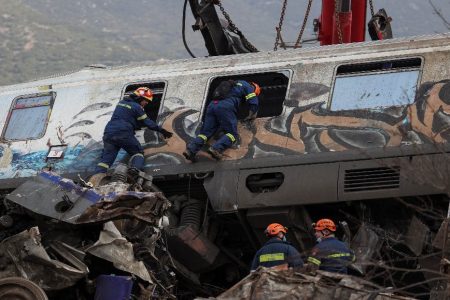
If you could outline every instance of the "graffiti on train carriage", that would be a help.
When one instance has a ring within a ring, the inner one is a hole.
[[[311,104],[304,106],[300,104],[307,99],[297,90],[305,86],[301,84],[293,84],[290,91],[291,97],[285,100],[283,113],[275,117],[256,119],[254,126],[250,128],[241,123],[239,125],[239,140],[234,147],[226,151],[224,160],[257,158],[275,154],[288,155],[356,149],[367,149],[377,147],[394,147],[406,143],[424,144],[429,143],[445,143],[450,137],[448,126],[450,115],[450,79],[439,82],[430,82],[422,84],[418,89],[414,102],[408,105],[383,108],[334,111],[328,108],[325,102]],[[149,131],[145,131],[141,139],[144,143],[146,167],[163,165],[169,163],[181,164],[186,162],[181,154],[187,142],[194,136],[199,124],[199,111],[187,106],[184,100],[177,98],[168,98],[164,100],[168,105],[164,107],[159,117],[160,124],[165,128],[175,133],[170,142],[163,141]],[[92,120],[75,120],[67,128],[77,129],[74,133],[67,135],[66,140],[75,137],[88,140],[84,145],[79,143],[66,148],[64,160],[54,165],[54,169],[70,172],[92,171],[92,166],[101,156],[101,141],[96,141],[87,133],[83,132],[83,126],[95,124]],[[6,178],[28,176],[46,167],[47,149],[28,153],[12,150],[5,143],[0,149],[0,178]],[[313,97],[330,91],[324,86],[317,83],[308,93]],[[205,154],[203,159],[213,161]],[[100,114],[106,113],[97,107]],[[126,157],[122,152],[120,159]],[[90,107],[85,107],[79,114]]]
[[[377,147],[394,147],[406,143],[445,143],[450,136],[447,124],[450,119],[450,80],[436,83],[424,83],[418,90],[415,102],[409,105],[382,109],[366,109],[346,111],[332,111],[326,108],[326,103],[317,103],[303,107],[294,105],[301,102],[294,99],[285,102],[291,107],[286,107],[282,115],[267,119],[260,118],[256,120],[256,125],[253,130],[239,124],[239,134],[240,138],[237,146],[227,151],[225,160],[260,157],[274,153],[286,155],[301,154],[315,152],[340,151],[355,149],[365,149]],[[184,161],[180,154],[184,148],[186,143],[192,135],[197,124],[185,121],[191,116],[200,114],[191,108],[180,108],[165,119],[165,127],[170,128],[175,132],[174,141],[164,145],[148,145],[145,150],[147,163],[154,156],[164,153],[173,157],[174,161],[180,163]],[[156,156],[152,163],[157,163]]]

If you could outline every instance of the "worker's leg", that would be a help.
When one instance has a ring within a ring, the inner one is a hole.
[[[220,124],[220,128],[224,131],[224,135],[219,138],[212,146],[212,150],[217,151],[221,153],[232,145],[236,140],[238,136],[237,129],[237,117],[235,113],[232,109],[227,109],[223,108],[218,115],[218,119]]]
[[[104,137],[103,139],[104,149],[103,149],[101,162],[97,164],[95,171],[95,173],[105,173],[108,169],[113,163],[116,158],[118,153],[120,149],[120,146],[117,146],[114,141],[112,141],[109,139]]]
[[[130,157],[129,166],[132,168],[139,170],[143,170],[145,161],[144,160],[144,154],[143,156],[144,151],[142,146],[135,136],[129,136],[121,138],[121,145],[124,150],[132,157]]]
[[[216,118],[215,113],[215,104],[210,104],[207,109],[205,117],[204,123],[199,133],[195,139],[190,142],[187,146],[187,150],[188,150],[194,155],[199,151],[208,140],[210,138],[214,135],[218,128],[219,124],[218,120]]]

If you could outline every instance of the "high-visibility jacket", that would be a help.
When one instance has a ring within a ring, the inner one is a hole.
[[[355,261],[355,256],[352,250],[343,242],[334,237],[329,237],[322,240],[312,249],[311,254],[308,258],[306,262],[316,265],[321,270],[332,272],[343,273],[347,274],[347,266]]]
[[[135,131],[140,129],[145,126],[151,130],[158,131],[161,129],[153,120],[149,119],[143,108],[137,103],[130,98],[126,97],[118,103],[114,111],[110,121],[107,124],[105,128],[104,135],[107,136],[123,134],[128,135],[134,135]]]
[[[252,263],[251,270],[254,270],[258,268],[258,266],[271,267],[286,264],[290,267],[303,267],[303,261],[301,258],[300,254],[289,242],[283,241],[276,237],[273,237],[256,253]]]

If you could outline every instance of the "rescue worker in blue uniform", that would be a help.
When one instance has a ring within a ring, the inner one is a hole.
[[[312,250],[310,255],[307,260],[308,264],[313,268],[306,268],[309,269],[317,269],[332,272],[347,274],[347,268],[351,263],[355,261],[355,256],[352,250],[344,242],[340,241],[335,237],[336,225],[331,219],[322,219],[313,225],[315,232],[315,236],[318,242],[318,243]]]
[[[213,93],[213,99],[209,104],[207,108],[204,123],[197,137],[188,144],[186,149],[183,153],[187,160],[195,161],[195,157],[197,153],[203,146],[219,129],[225,133],[207,150],[215,159],[221,159],[223,151],[231,146],[235,142],[238,135],[237,128],[238,121],[237,117],[240,104],[244,99],[249,105],[249,114],[244,121],[253,121],[256,117],[258,109],[258,97],[260,93],[260,88],[256,83],[239,80],[227,80],[220,83]]]
[[[172,133],[158,126],[153,120],[149,119],[143,108],[153,100],[153,93],[148,87],[139,87],[133,93],[126,97],[118,103],[114,111],[111,119],[107,124],[104,131],[103,139],[104,147],[101,162],[97,164],[96,173],[105,173],[115,160],[120,149],[123,149],[131,156],[129,164],[134,171],[139,170],[143,170],[144,164],[144,152],[142,146],[135,136],[135,131],[140,129],[145,126],[151,130],[161,133],[165,139],[171,137]]]
[[[285,265],[287,270],[287,268],[301,268],[303,264],[300,254],[286,239],[287,228],[277,223],[272,223],[266,228],[265,232],[266,236],[270,238],[262,248],[256,253],[252,263],[251,270],[252,271],[256,270],[259,266],[270,267],[281,266]]]

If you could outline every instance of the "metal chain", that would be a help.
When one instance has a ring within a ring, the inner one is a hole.
[[[284,0],[282,8],[279,23],[277,28],[276,26],[276,37],[274,47],[274,51],[277,51],[277,49],[281,36],[281,32],[286,10],[288,0]]]
[[[339,42],[341,44],[343,43],[343,39],[341,27],[339,14],[338,9],[338,0],[335,0],[335,18],[337,27]]]
[[[301,39],[303,35],[307,22],[310,12],[313,0],[309,0],[309,2],[306,11],[302,26],[298,36],[296,42],[294,46],[294,48],[297,48],[301,42]]]
[[[218,6],[223,15],[229,24],[229,29],[240,37],[245,47],[251,51],[252,52],[258,52],[257,48],[252,45],[245,37],[238,27],[234,24],[229,15],[225,10],[220,0],[217,0],[213,3],[217,3]]]
[[[372,16],[372,18],[375,14],[373,3],[373,0],[369,0],[371,14]]]

